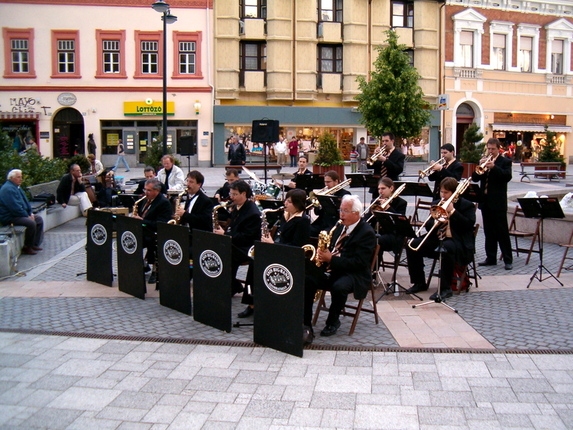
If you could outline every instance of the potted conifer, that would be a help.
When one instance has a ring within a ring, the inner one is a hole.
[[[484,135],[480,131],[479,127],[476,123],[472,123],[464,133],[459,155],[461,163],[464,167],[463,178],[469,178],[472,174],[479,163],[484,154],[485,143],[478,143],[483,139]]]
[[[323,174],[332,170],[336,171],[341,179],[342,181],[344,178],[344,168],[345,162],[342,155],[335,138],[331,133],[326,132],[321,135],[319,140],[320,144],[313,166],[313,173]]]

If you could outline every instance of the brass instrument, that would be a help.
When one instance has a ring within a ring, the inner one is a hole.
[[[311,261],[314,261],[316,257],[316,248],[311,244],[305,244],[307,245],[303,245],[302,248],[304,251],[305,258],[307,258]]]
[[[178,193],[176,198],[175,201],[174,208],[175,206],[175,211],[178,209],[181,203],[182,195],[186,193],[186,191],[185,190]],[[168,224],[179,224],[180,222],[180,217],[176,215],[173,217],[175,218],[168,221]]]
[[[329,248],[332,238],[334,232],[337,227],[342,224],[342,220],[340,220],[331,228],[332,229],[328,232],[324,230],[319,233],[318,240],[317,249],[316,251],[313,245],[308,244],[303,246],[306,256],[306,252],[312,252],[311,256],[310,261],[314,261],[317,267],[321,267],[322,263],[319,257],[317,250],[318,250],[325,251]],[[315,292],[314,302],[318,301],[323,291],[319,289]]]
[[[453,192],[449,199],[440,201],[437,205],[433,205],[430,210],[430,215],[418,230],[418,234],[423,230],[430,219],[434,219],[434,223],[430,230],[428,231],[423,240],[419,243],[417,247],[412,247],[412,243],[417,238],[413,238],[408,241],[408,247],[414,251],[418,251],[433,231],[440,225],[449,221],[449,216],[447,212],[447,208],[458,200],[461,195],[466,191],[470,184],[470,178],[461,181],[458,185],[454,193]]]
[[[479,175],[482,175],[489,170],[486,166],[487,163],[495,161],[496,156],[495,158],[493,155],[491,155],[487,157],[484,162],[479,165],[475,168],[475,173]]]
[[[274,209],[271,208],[267,209],[263,209],[261,212],[261,237],[268,236],[270,231],[269,230],[269,226],[267,218],[267,213],[276,212],[284,210],[284,206]],[[252,258],[254,258],[254,251],[255,245],[251,246],[248,252],[248,256]]]
[[[374,151],[373,155],[369,157],[368,161],[367,159],[367,164],[370,165],[377,161],[378,157],[381,156],[386,156],[387,152],[388,152],[386,147],[385,145],[381,147]]]
[[[431,174],[432,172],[433,167],[439,164],[443,166],[444,164],[445,166],[446,162],[444,156],[437,161],[433,163],[424,170],[419,170],[419,175],[420,179],[422,179]]]
[[[313,206],[320,207],[320,201],[315,197],[320,196],[327,196],[331,195],[351,184],[351,180],[350,178],[346,180],[329,189],[325,187],[319,190],[311,191],[307,200],[311,200],[311,203],[305,207],[306,210],[310,209]]]
[[[135,202],[132,209],[132,216],[133,216],[137,215],[137,211],[139,203],[144,200],[146,199],[146,195]]]
[[[215,230],[219,228],[218,215],[218,209],[223,208],[227,209],[228,202],[224,202],[220,204],[213,207],[212,214],[212,224],[213,230]]]
[[[376,210],[377,211],[387,211],[391,204],[394,199],[399,196],[401,192],[405,189],[407,183],[403,183],[400,187],[398,187],[391,196],[382,203],[383,198],[378,198],[373,202],[365,209],[361,215],[361,217],[365,216],[368,212]],[[372,213],[372,216],[368,218],[367,223],[371,220],[374,215]]]

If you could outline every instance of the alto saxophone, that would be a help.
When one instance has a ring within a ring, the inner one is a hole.
[[[132,217],[136,215],[137,215],[138,206],[140,202],[146,199],[146,195],[135,202],[132,209]]]
[[[186,193],[186,191],[184,190],[179,193],[176,198],[175,201],[174,207],[176,212],[181,203],[182,195]],[[179,224],[180,222],[180,216],[175,215],[174,217],[175,218],[168,221],[168,224]]]
[[[224,202],[220,204],[213,207],[212,216],[212,224],[213,230],[215,230],[219,228],[218,215],[218,209],[223,208],[227,209],[227,204],[230,202]]]
[[[267,213],[274,212],[276,212],[284,210],[284,206],[281,206],[281,207],[274,209],[271,208],[262,210],[261,213],[261,237],[268,236],[270,231],[269,230],[269,226],[267,218]],[[252,258],[254,258],[254,251],[255,245],[251,246],[248,252],[248,256]]]
[[[342,224],[342,220],[339,220],[328,232],[324,230],[319,233],[318,240],[317,249],[322,251],[326,251],[329,247],[332,239],[333,234],[338,225]],[[317,267],[320,267],[322,263],[320,260],[318,252],[316,252],[313,259],[310,261],[314,261]],[[314,301],[315,302],[319,300],[323,290],[317,290],[315,294]]]

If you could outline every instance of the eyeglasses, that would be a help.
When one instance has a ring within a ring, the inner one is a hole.
[[[339,209],[338,212],[340,213],[349,214],[353,213],[357,213],[359,211],[345,210]]]

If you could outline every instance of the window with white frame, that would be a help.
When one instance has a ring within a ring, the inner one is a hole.
[[[28,39],[11,39],[11,55],[12,73],[29,73],[29,60]]]
[[[492,47],[492,55],[491,64],[495,70],[506,70],[506,34],[493,34]]]
[[[57,40],[58,50],[57,54],[58,60],[58,73],[75,73],[75,40]]]
[[[158,42],[154,41],[141,41],[141,70],[143,74],[158,74]]]
[[[564,41],[559,39],[552,41],[551,46],[551,72],[554,74],[563,74],[563,63],[564,55],[563,57],[564,47]]]
[[[191,41],[179,41],[179,70],[181,74],[195,74],[196,49],[196,43]]]
[[[474,32],[470,31],[460,31],[460,51],[461,57],[460,62],[460,66],[470,68],[474,67],[473,61],[474,53]]]
[[[342,15],[343,11],[342,6],[343,8],[343,0],[319,0],[319,22],[325,22],[323,21],[332,22],[342,22],[343,17]]]
[[[107,74],[120,74],[120,40],[103,40],[102,46],[103,48],[102,52],[103,58],[103,72]]]
[[[519,43],[519,48],[518,59],[520,71],[529,73],[532,72],[533,56],[533,37],[527,36],[520,36]]]
[[[457,67],[478,68],[482,68],[482,38],[484,31],[484,24],[488,19],[472,8],[468,8],[452,16],[453,24],[453,66]]]
[[[546,71],[554,74],[561,75],[572,75],[571,68],[573,37],[573,23],[564,18],[560,18],[545,26],[547,42],[546,59]]]

